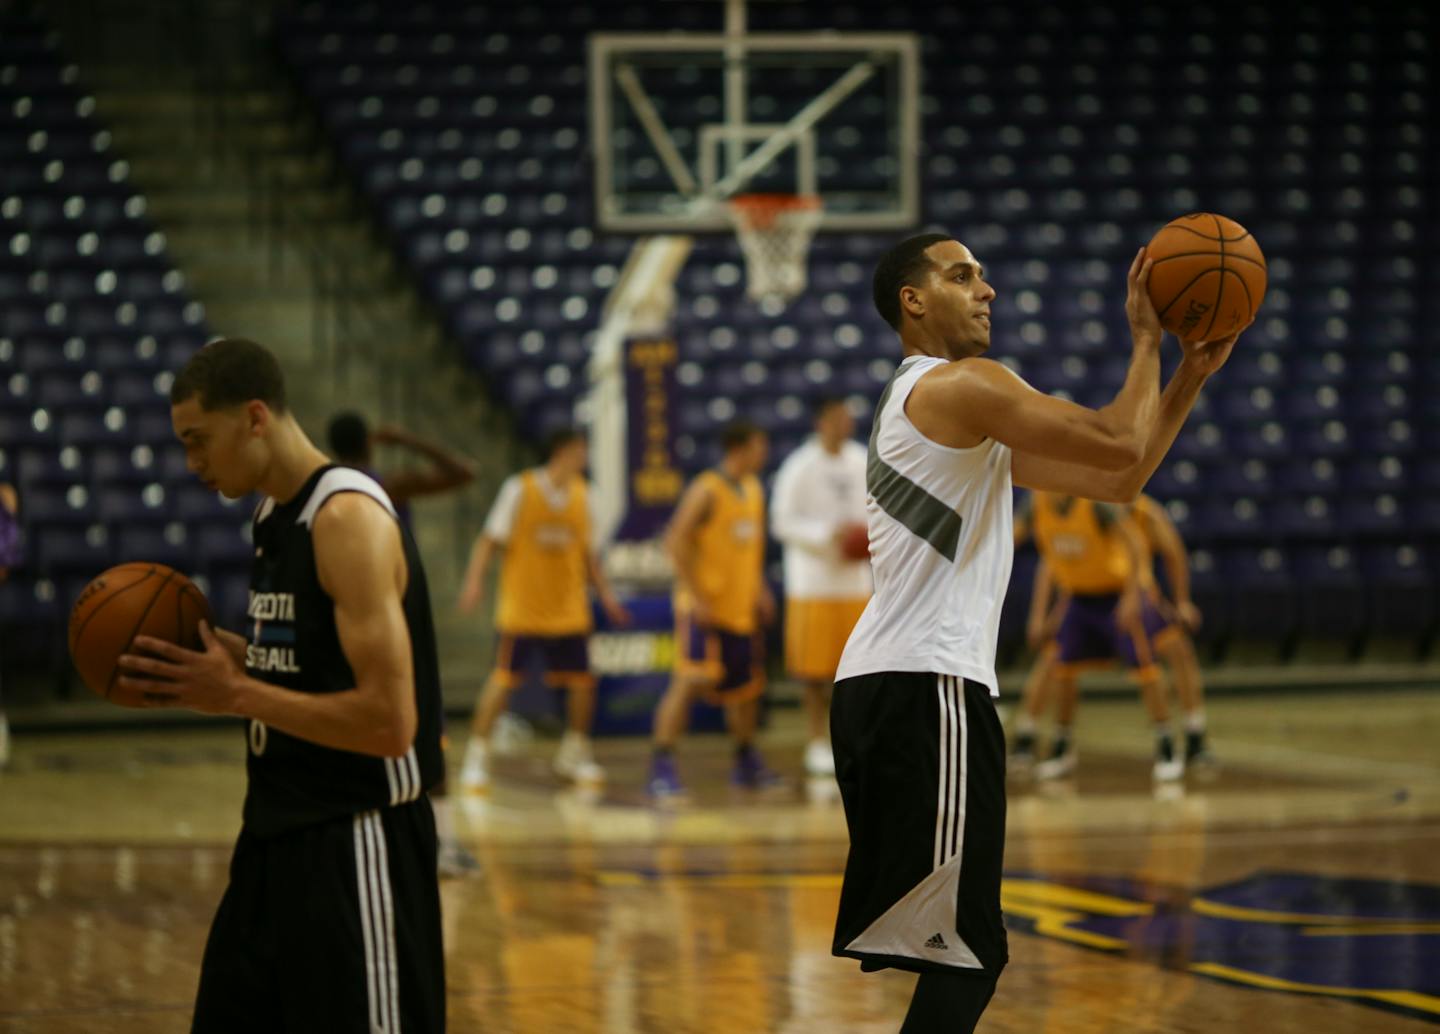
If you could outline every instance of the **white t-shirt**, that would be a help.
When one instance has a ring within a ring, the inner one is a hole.
[[[522,474],[509,475],[502,484],[485,522],[484,534],[499,543],[507,543],[514,525],[523,490]],[[564,509],[568,504],[568,490],[559,488],[554,485],[544,467],[536,467],[533,472],[542,493],[556,510]],[[592,490],[587,494],[592,538],[591,550],[598,550],[602,544],[599,537],[596,507],[596,493]]]
[[[868,561],[845,560],[834,540],[836,530],[845,523],[866,523],[866,448],[855,441],[845,441],[837,454],[828,453],[818,439],[813,437],[796,449],[781,465],[774,484],[771,501],[771,524],[774,537],[784,545],[784,589],[787,599],[865,599],[871,594],[872,582]]]
[[[1000,612],[1010,576],[1013,556],[1013,528],[1010,448],[992,439],[967,449],[950,448],[931,441],[916,429],[905,412],[905,403],[917,380],[948,360],[914,355],[903,361],[877,406],[867,474],[869,536],[875,592],[846,645],[836,680],[879,672],[922,672],[963,677],[985,684],[998,696],[995,660]]]

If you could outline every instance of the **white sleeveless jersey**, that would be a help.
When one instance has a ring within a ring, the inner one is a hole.
[[[995,660],[1000,611],[1010,577],[1013,554],[1011,451],[993,438],[966,450],[947,447],[923,437],[904,412],[907,398],[920,377],[948,361],[940,358],[913,356],[902,362],[877,405],[870,443],[867,472],[867,516],[875,592],[846,644],[836,680],[879,672],[923,672],[967,678],[982,683],[998,696]]]

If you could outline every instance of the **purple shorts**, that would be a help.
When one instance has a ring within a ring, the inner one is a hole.
[[[1056,635],[1059,651],[1058,659],[1061,664],[1075,665],[1118,661],[1128,668],[1135,669],[1148,667],[1154,663],[1151,642],[1171,625],[1168,619],[1148,599],[1142,602],[1140,614],[1145,634],[1140,638],[1120,626],[1115,614],[1120,598],[1118,594],[1076,595],[1071,599]]]
[[[544,675],[547,682],[565,688],[584,688],[594,684],[590,669],[588,635],[552,636],[515,635],[502,633],[498,640],[495,675],[511,688],[519,686],[530,672],[539,671]]]
[[[703,626],[694,622],[688,614],[682,613],[677,616],[677,644],[680,672],[700,676],[712,682],[715,693],[727,699],[746,699],[758,695],[764,688],[764,668],[763,641],[758,633],[747,634],[735,633],[711,626]]]

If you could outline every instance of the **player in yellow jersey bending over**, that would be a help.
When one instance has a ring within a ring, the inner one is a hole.
[[[1169,625],[1154,604],[1153,577],[1146,578],[1148,553],[1128,511],[1116,505],[1036,491],[1026,522],[1042,555],[1031,606],[1031,637],[1036,638],[1036,626],[1047,621],[1054,627],[1055,650],[1043,649],[1017,727],[1015,752],[1025,752],[1033,741],[1033,723],[1046,701],[1046,682],[1056,690],[1058,732],[1049,758],[1035,769],[1037,778],[1056,778],[1072,772],[1077,757],[1071,732],[1078,696],[1078,675],[1084,668],[1120,661],[1140,684],[1144,702],[1156,729],[1154,777],[1162,782],[1177,779],[1183,774],[1183,762],[1175,751],[1163,681],[1151,644]],[[1052,592],[1059,588],[1064,610],[1052,604]]]
[[[741,787],[758,788],[776,783],[776,776],[764,765],[753,743],[764,680],[761,628],[775,617],[775,601],[764,579],[765,520],[763,491],[758,477],[768,453],[767,435],[751,424],[737,421],[722,434],[723,458],[718,466],[697,476],[687,487],[665,539],[676,570],[676,666],[672,681],[656,712],[649,790],[656,797],[674,796],[684,792],[672,753],[687,724],[691,705],[698,697],[721,703],[738,752],[731,782]]]
[[[486,575],[495,555],[503,551],[496,622],[499,635],[496,667],[487,683],[473,719],[472,734],[461,771],[461,787],[482,792],[489,784],[490,735],[510,696],[533,667],[542,670],[549,683],[568,690],[568,728],[555,761],[558,773],[581,782],[598,782],[604,773],[594,761],[588,737],[594,715],[595,679],[589,668],[588,638],[593,626],[587,588],[593,584],[609,619],[620,625],[630,617],[615,597],[604,576],[596,554],[588,487],[583,475],[588,459],[587,441],[579,431],[569,430],[552,435],[547,445],[545,465],[507,478],[473,549],[460,596],[460,611],[470,613],[482,600]]]

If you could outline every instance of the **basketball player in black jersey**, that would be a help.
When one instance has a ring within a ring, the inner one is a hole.
[[[175,379],[171,394],[173,427],[186,449],[188,466],[207,486],[232,499],[259,491],[247,628],[243,636],[202,626],[203,653],[141,636],[122,662],[125,685],[153,695],[155,703],[248,719],[248,789],[230,879],[205,948],[192,1031],[437,1032],[445,1029],[444,976],[434,821],[426,791],[441,778],[439,666],[424,572],[414,545],[379,484],[357,470],[332,465],[287,410],[283,378],[273,355],[253,342],[229,338],[204,346]]]

